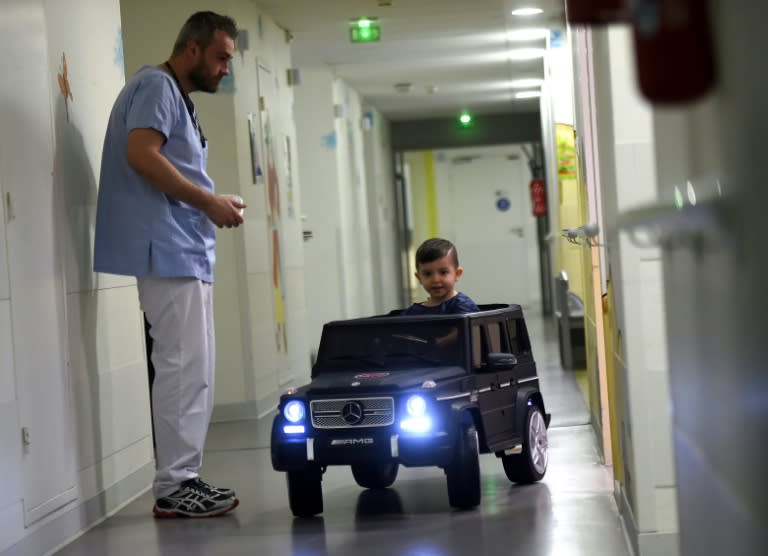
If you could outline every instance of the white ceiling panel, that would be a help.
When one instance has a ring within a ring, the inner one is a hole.
[[[299,68],[328,67],[360,92],[368,102],[392,119],[411,119],[429,117],[451,116],[464,108],[480,113],[534,111],[538,109],[538,100],[514,100],[510,80],[523,78],[543,78],[543,60],[510,61],[506,52],[518,48],[544,48],[545,41],[541,39],[519,42],[510,40],[507,32],[527,27],[550,28],[563,26],[564,17],[563,0],[357,0],[256,0],[255,4],[293,35],[292,54],[294,66]],[[364,17],[378,17],[381,28],[381,42],[351,45],[348,36],[350,19]],[[525,18],[513,17],[510,10],[523,6],[541,7],[544,11],[541,15]],[[398,92],[394,86],[399,83],[411,83],[410,92]]]

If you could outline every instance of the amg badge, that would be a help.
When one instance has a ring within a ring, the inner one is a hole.
[[[338,439],[334,439],[330,442],[332,446],[351,445],[370,445],[374,444],[374,439],[369,437],[370,438],[354,438]]]

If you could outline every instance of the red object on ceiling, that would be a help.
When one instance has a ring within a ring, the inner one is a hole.
[[[635,0],[632,16],[637,72],[641,92],[652,103],[665,104],[677,104],[693,101],[707,93],[716,83],[714,51],[707,3],[700,0]]]

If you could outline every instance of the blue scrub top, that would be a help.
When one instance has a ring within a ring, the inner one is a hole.
[[[152,128],[163,134],[167,140],[160,151],[184,177],[212,193],[215,185],[207,174],[207,147],[202,145],[198,132],[175,82],[168,74],[153,66],[143,66],[126,84],[116,100],[110,116],[103,148],[97,208],[94,254],[94,271],[133,276],[178,277],[192,277],[208,282],[213,282],[214,252],[216,227],[201,210],[161,193],[150,185],[128,164],[126,153],[128,133],[133,129]]]

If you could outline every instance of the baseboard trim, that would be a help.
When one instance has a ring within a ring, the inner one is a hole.
[[[0,556],[28,556],[32,554],[45,555],[53,554],[120,510],[126,505],[146,492],[151,486],[155,470],[154,462],[150,462],[99,494],[86,501],[31,529],[25,537],[15,544],[0,552]]]
[[[633,513],[620,483],[615,481],[614,496],[624,528],[626,534],[634,555],[640,556],[638,541],[638,533]]]
[[[614,496],[624,528],[625,534],[635,556],[677,556],[679,552],[679,532],[640,532],[637,528],[632,510],[620,483],[615,481]]]
[[[677,556],[680,554],[679,541],[679,533],[673,532],[655,532],[651,533],[640,533],[638,543],[640,547],[640,556]]]

